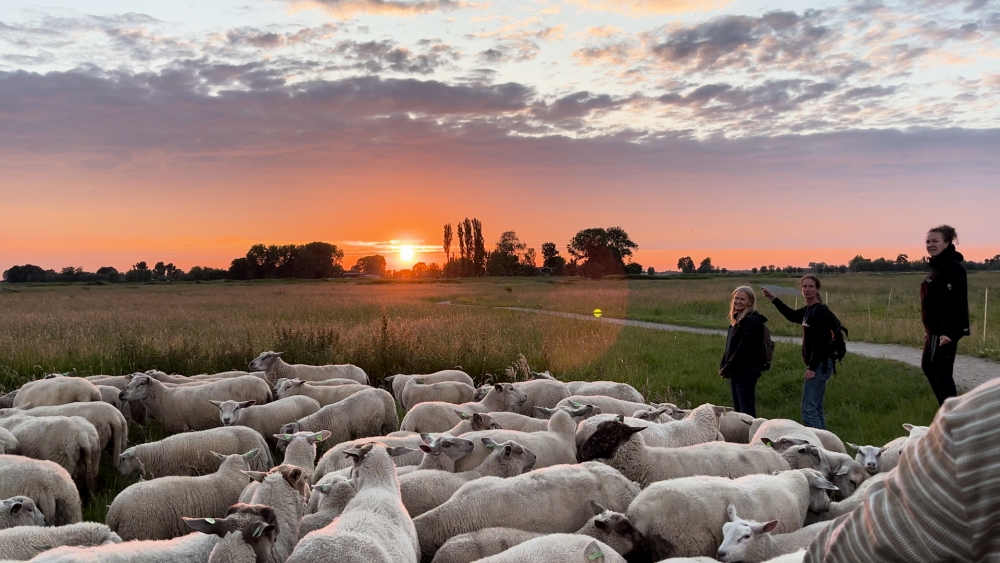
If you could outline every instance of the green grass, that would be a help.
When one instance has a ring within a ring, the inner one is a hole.
[[[731,402],[728,382],[716,376],[724,338],[657,331],[486,308],[442,306],[440,300],[492,303],[505,299],[547,308],[584,307],[626,312],[631,303],[644,303],[639,310],[660,308],[658,320],[677,320],[678,309],[708,325],[718,304],[699,297],[674,310],[670,302],[658,302],[642,282],[583,282],[568,284],[572,295],[551,295],[556,283],[516,280],[480,280],[454,284],[260,283],[30,287],[0,294],[0,386],[9,390],[45,372],[74,371],[79,375],[125,373],[154,367],[186,374],[241,368],[262,350],[283,349],[292,363],[354,363],[367,370],[377,385],[386,374],[421,373],[460,366],[480,382],[489,375],[500,378],[522,353],[533,370],[549,370],[561,379],[608,379],[629,382],[654,402],[668,401],[690,406],[708,402],[725,405]],[[902,434],[901,423],[929,424],[937,405],[921,372],[900,363],[849,356],[827,388],[826,409],[829,428],[844,439],[857,443],[883,444]],[[758,383],[758,414],[765,417],[799,419],[803,369],[797,346],[778,344],[773,368]],[[98,491],[85,508],[85,517],[101,522],[114,495],[137,478],[117,476],[107,456],[102,462]],[[131,444],[163,438],[157,427],[130,429]],[[673,292],[707,292],[704,286],[662,281]],[[713,288],[719,279],[697,280]]]

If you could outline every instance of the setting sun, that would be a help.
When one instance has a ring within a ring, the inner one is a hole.
[[[414,256],[414,251],[412,246],[401,246],[399,251],[401,260],[405,262],[408,262],[412,260]]]

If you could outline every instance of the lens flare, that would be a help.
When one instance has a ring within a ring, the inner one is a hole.
[[[399,251],[400,257],[404,262],[408,262],[412,260],[414,256],[414,251],[412,246],[401,246]]]

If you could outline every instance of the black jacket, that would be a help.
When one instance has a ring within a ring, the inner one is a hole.
[[[921,316],[926,332],[933,335],[946,335],[953,341],[970,334],[970,329],[967,286],[967,274],[961,263],[964,259],[963,255],[957,251],[953,245],[949,245],[941,254],[930,259],[931,270],[921,285]]]
[[[793,310],[776,297],[772,303],[784,317],[789,321],[803,326],[802,357],[809,370],[816,371],[821,363],[831,356],[831,345],[833,325],[830,312],[826,305],[819,303]]]
[[[759,373],[761,359],[764,355],[763,324],[768,320],[757,311],[753,311],[735,324],[730,326],[727,337],[727,345],[720,366],[721,374],[727,377],[746,375],[750,373]]]

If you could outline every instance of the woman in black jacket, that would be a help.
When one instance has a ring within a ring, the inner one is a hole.
[[[767,320],[764,316],[758,313],[755,306],[755,294],[750,287],[742,286],[735,289],[732,295],[729,317],[730,325],[727,336],[726,348],[720,366],[719,375],[730,380],[734,410],[756,417],[755,400],[755,386],[761,374],[760,363],[765,354],[763,336],[763,325]]]
[[[940,404],[947,398],[958,396],[953,376],[953,369],[959,339],[970,334],[966,271],[961,263],[965,258],[954,247],[957,237],[956,230],[946,224],[931,230],[927,233],[926,248],[930,258],[930,272],[921,285],[921,315],[925,329],[922,368]]]

